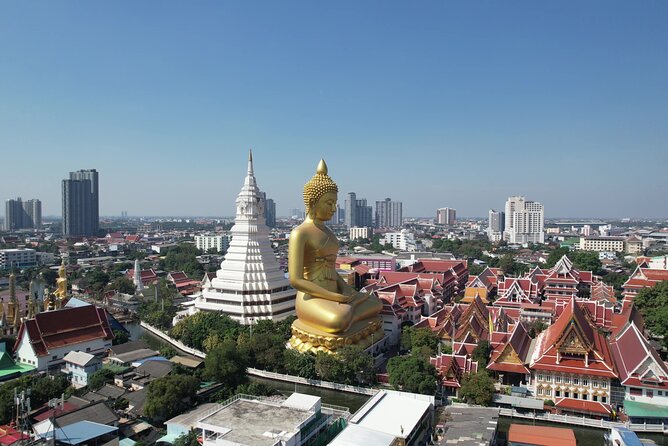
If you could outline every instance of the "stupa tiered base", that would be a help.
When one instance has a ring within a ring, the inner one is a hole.
[[[315,353],[320,352],[333,353],[338,349],[347,345],[357,345],[366,348],[377,342],[384,337],[384,332],[382,326],[382,321],[378,319],[359,321],[355,323],[345,332],[335,334],[325,332],[304,323],[298,319],[292,323],[292,336],[288,342],[288,346],[302,353],[311,352]]]

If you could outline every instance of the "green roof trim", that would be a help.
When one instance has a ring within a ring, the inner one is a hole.
[[[10,367],[4,367],[0,368],[0,380],[5,377],[13,375],[18,375],[29,372],[33,371],[36,367],[19,363],[17,363]]]
[[[668,418],[668,407],[646,403],[632,401],[625,399],[624,402],[624,408],[626,413],[629,417],[640,418]]]

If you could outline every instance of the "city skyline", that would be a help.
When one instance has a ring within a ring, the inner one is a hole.
[[[433,216],[435,209],[450,205],[462,216],[485,217],[489,208],[500,209],[508,196],[523,195],[544,204],[546,217],[666,218],[664,169],[668,162],[668,136],[664,130],[668,107],[668,30],[665,26],[668,4],[609,2],[572,5],[517,2],[506,4],[425,3],[418,6],[391,2],[319,4],[296,3],[294,8],[268,3],[261,7],[208,3],[191,5],[118,2],[101,5],[18,3],[4,5],[0,21],[0,47],[8,62],[0,74],[0,144],[6,166],[0,181],[4,201],[17,196],[40,197],[44,216],[60,216],[60,182],[63,173],[88,166],[100,171],[100,216],[166,216],[232,216],[248,149],[253,147],[258,185],[275,201],[279,217],[301,207],[301,191],[322,156],[339,186],[339,206],[350,191],[373,202],[389,197],[403,203],[404,217]]]

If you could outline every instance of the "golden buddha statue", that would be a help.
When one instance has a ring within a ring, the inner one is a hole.
[[[65,265],[65,261],[63,257],[59,271],[59,276],[56,280],[56,290],[53,294],[59,299],[64,299],[67,295],[67,275]]]
[[[383,306],[376,296],[357,291],[344,282],[337,272],[335,265],[339,245],[335,235],[325,224],[336,211],[338,187],[328,175],[326,163],[321,159],[315,176],[304,186],[304,202],[308,211],[304,222],[292,231],[289,240],[289,283],[297,290],[296,305],[297,320],[292,325],[292,337],[289,342],[291,347],[301,352],[316,351],[333,352],[341,346],[355,344],[367,347],[384,336],[379,313]]]

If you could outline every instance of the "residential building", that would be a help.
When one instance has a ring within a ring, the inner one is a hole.
[[[496,211],[490,208],[488,215],[488,231],[487,229],[488,238],[493,242],[500,242],[503,238],[503,233],[505,229],[505,213],[502,211]]]
[[[349,240],[365,239],[370,240],[373,238],[373,230],[368,227],[350,227],[349,230]]]
[[[357,254],[349,257],[356,260],[372,269],[383,271],[396,271],[396,261],[395,257],[386,255],[378,254],[358,255]]]
[[[290,285],[275,255],[269,239],[269,229],[266,225],[259,190],[254,176],[252,155],[250,153],[246,178],[236,201],[237,209],[235,223],[231,230],[232,239],[225,258],[209,286],[203,286],[202,295],[195,300],[195,308],[199,311],[219,311],[229,315],[233,319],[245,325],[253,324],[261,319],[281,320],[295,314],[295,304],[296,292]]]
[[[70,172],[69,179],[62,180],[62,199],[63,233],[66,236],[91,236],[97,234],[99,227],[99,182],[98,172],[94,169],[88,170],[81,170],[74,172]]]
[[[259,192],[260,197],[262,206],[264,210],[265,224],[270,228],[276,227],[276,208],[275,203],[273,199],[267,199],[265,192]]]
[[[67,308],[39,313],[32,319],[23,320],[20,328],[14,352],[18,362],[36,367],[39,372],[62,364],[66,355],[72,351],[79,351],[97,355],[104,355],[111,346],[114,336],[108,321],[108,316],[106,310],[90,305],[79,307]]]
[[[625,239],[625,252],[628,254],[642,254],[644,250],[642,239],[639,236],[632,235]]]
[[[35,249],[25,248],[14,248],[12,249],[4,249],[0,250],[0,269],[21,268],[27,268],[37,266],[36,253]]]
[[[625,252],[625,237],[617,237],[589,236],[585,236],[580,238],[580,242],[579,249],[585,251],[608,252]]]
[[[505,221],[504,238],[507,242],[515,244],[538,243],[544,243],[544,209],[543,205],[537,202],[525,200],[525,197],[518,196],[508,197],[505,207]]]
[[[206,253],[211,249],[213,249],[220,253],[225,253],[228,248],[232,238],[232,235],[228,232],[221,234],[212,234],[198,235],[194,236],[196,248]]]
[[[391,201],[389,197],[382,201],[376,201],[375,227],[380,228],[398,228],[402,226],[402,202],[398,201]]]
[[[372,227],[372,207],[367,205],[367,199],[357,199],[356,193],[352,192],[347,194],[345,202],[345,224],[348,228],[353,227]]]
[[[385,233],[383,239],[381,239],[382,243],[392,245],[396,249],[403,251],[417,251],[417,244],[413,233],[403,228],[400,232],[391,232]]]
[[[436,221],[437,224],[446,225],[454,225],[456,221],[456,210],[452,208],[447,207],[443,208],[440,208],[437,210]]]
[[[42,224],[41,205],[41,201],[37,199],[32,199],[24,202],[20,197],[15,199],[10,199],[6,201],[5,214],[5,231],[13,231],[23,229],[36,229],[40,228]]]
[[[78,351],[70,351],[63,359],[65,365],[62,371],[70,376],[70,380],[74,388],[79,388],[87,386],[89,377],[103,366],[100,358],[89,353]]]

